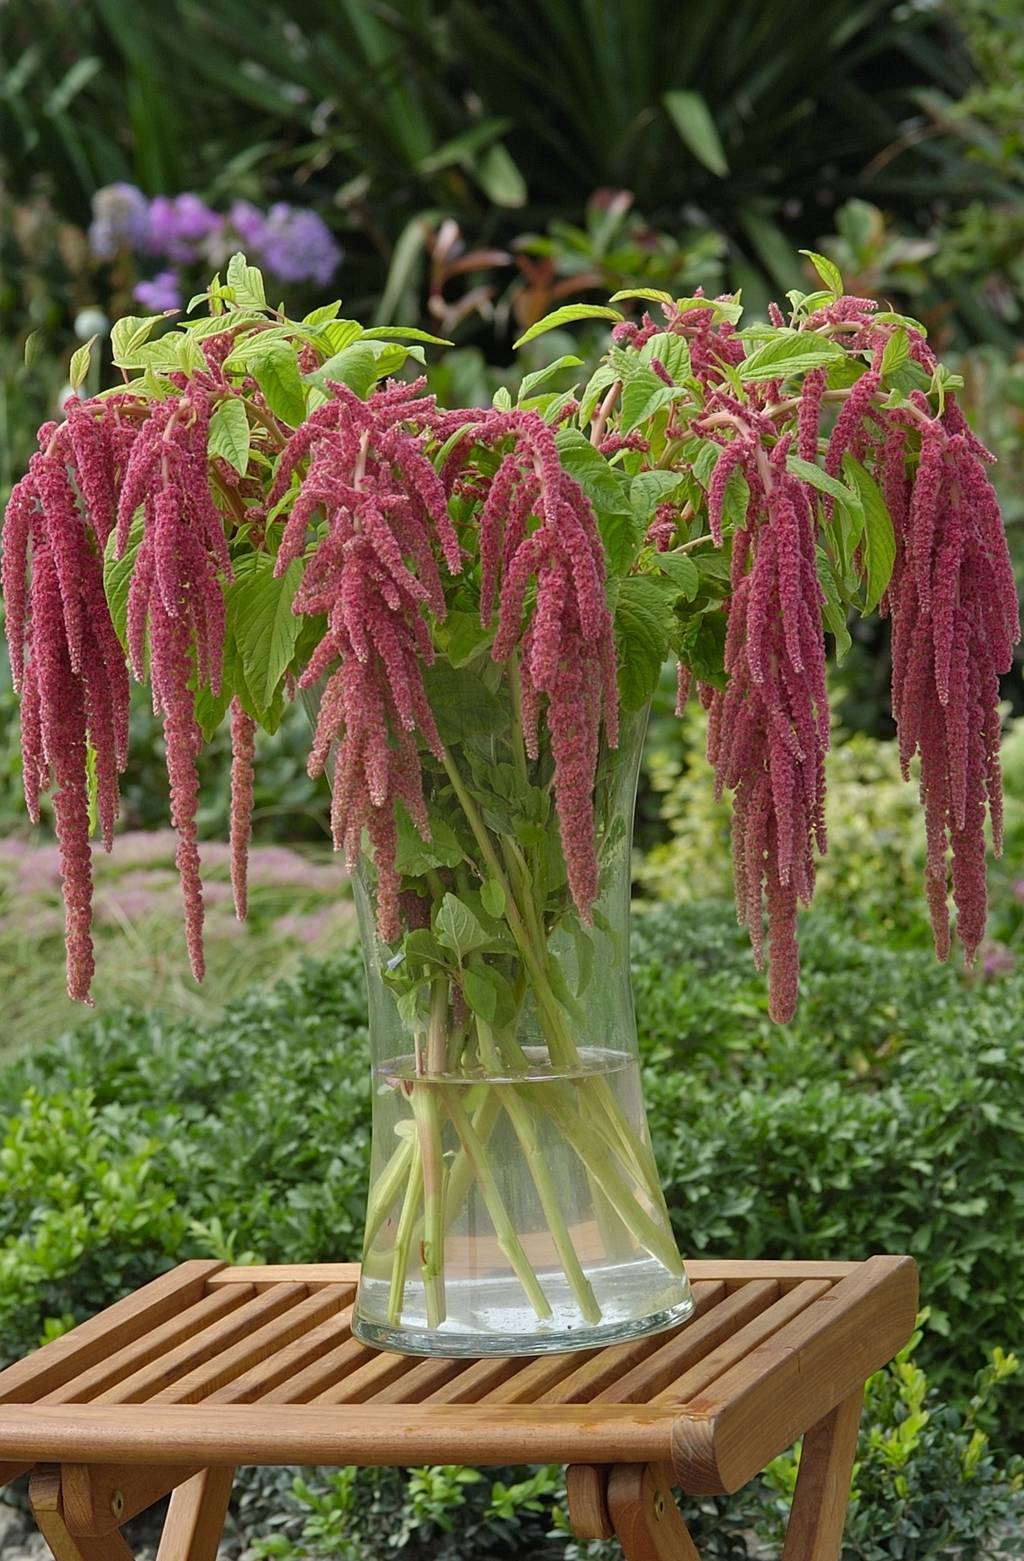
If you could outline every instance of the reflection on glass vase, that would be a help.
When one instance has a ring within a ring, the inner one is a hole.
[[[478,727],[467,714],[441,762],[427,772],[431,840],[425,843],[406,818],[399,817],[401,936],[387,945],[376,935],[378,882],[369,850],[357,878],[357,900],[368,979],[373,1079],[373,1152],[362,1269],[353,1332],[376,1347],[440,1356],[526,1354],[587,1348],[659,1330],[686,1319],[694,1304],[666,1211],[645,1120],[629,974],[629,906],[632,817],[646,712],[625,721],[620,746],[601,753],[595,797],[600,893],[589,921],[581,919],[568,892],[558,824],[550,802],[551,758],[524,755],[513,705],[497,688]]]

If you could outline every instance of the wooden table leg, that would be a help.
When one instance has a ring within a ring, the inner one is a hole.
[[[863,1399],[863,1386],[839,1404],[805,1434],[796,1486],[783,1554],[783,1561],[838,1561],[847,1509]]]
[[[29,1500],[37,1526],[57,1561],[132,1561],[132,1552],[117,1529],[101,1537],[73,1535],[66,1525],[62,1504],[60,1469],[56,1466],[42,1466],[31,1475],[29,1490]]]
[[[607,1505],[607,1489],[609,1470],[607,1465],[569,1465],[566,1470],[566,1485],[570,1525],[577,1538],[587,1540],[613,1538],[615,1533]]]
[[[620,1541],[626,1561],[700,1561],[699,1554],[680,1514],[665,1470],[655,1465],[616,1465],[610,1470],[607,1489],[607,1504],[614,1530]]]
[[[215,1561],[231,1494],[234,1472],[231,1468],[203,1469],[175,1490],[172,1495],[158,1550],[157,1561]]]

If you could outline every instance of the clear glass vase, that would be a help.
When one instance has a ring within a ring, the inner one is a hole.
[[[602,751],[594,803],[601,892],[589,920],[581,919],[568,892],[558,824],[552,800],[550,755],[529,762],[518,734],[518,701],[498,685],[479,724],[464,704],[442,724],[446,762],[426,761],[431,843],[400,819],[402,935],[384,945],[377,934],[377,879],[371,853],[364,857],[356,888],[368,983],[373,1080],[372,1170],[354,1333],[376,1347],[415,1354],[474,1357],[590,1348],[666,1328],[688,1317],[694,1303],[671,1229],[648,1134],[639,1069],[628,954],[632,818],[647,712],[626,720],[618,749]]]

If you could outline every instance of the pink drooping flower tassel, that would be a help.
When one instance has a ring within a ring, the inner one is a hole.
[[[231,703],[231,743],[232,757],[230,787],[230,821],[231,879],[236,917],[241,921],[246,920],[248,905],[248,853],[252,829],[255,736],[255,723],[235,697]]]

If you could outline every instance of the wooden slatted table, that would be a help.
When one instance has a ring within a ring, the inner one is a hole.
[[[157,1561],[213,1561],[223,1526],[235,1467],[242,1465],[372,1465],[566,1463],[572,1524],[581,1538],[618,1536],[628,1561],[693,1561],[697,1554],[671,1490],[700,1494],[735,1491],[801,1435],[805,1440],[783,1561],[834,1561],[838,1557],[865,1380],[899,1350],[913,1331],[918,1275],[909,1257],[875,1256],[861,1263],[690,1262],[696,1316],[676,1330],[598,1351],[514,1359],[425,1360],[374,1351],[350,1334],[357,1265],[231,1267],[212,1261],[188,1261],[0,1374],[0,1484],[31,1469],[30,1500],[37,1523],[58,1561],[126,1561],[132,1554],[119,1529],[127,1520],[172,1491]]]

